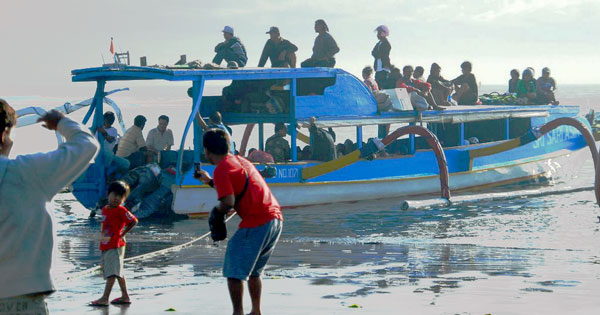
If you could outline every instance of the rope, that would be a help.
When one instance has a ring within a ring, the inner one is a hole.
[[[124,259],[124,262],[131,262],[145,260],[153,257],[160,256],[186,248],[203,239],[210,235],[210,232],[206,232],[206,233],[185,243],[159,250],[131,257]],[[97,265],[90,268],[79,272],[71,273],[66,277],[62,279],[57,279],[56,283],[61,283],[95,273],[101,270],[101,265]],[[227,222],[237,214],[235,212],[227,218],[225,222]]]

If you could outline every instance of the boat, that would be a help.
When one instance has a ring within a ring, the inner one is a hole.
[[[297,150],[291,150],[291,160],[283,163],[255,164],[260,171],[271,169],[274,176],[264,178],[283,208],[319,204],[388,198],[409,198],[413,196],[441,194],[443,198],[450,198],[450,191],[465,190],[554,176],[555,168],[570,162],[573,156],[585,152],[586,142],[585,131],[590,129],[589,122],[579,115],[579,107],[566,105],[549,106],[486,105],[449,107],[443,111],[423,111],[418,113],[399,96],[391,111],[380,111],[376,100],[361,80],[344,70],[335,68],[260,68],[228,69],[193,69],[118,65],[72,70],[72,82],[96,82],[96,92],[84,122],[92,117],[92,131],[102,123],[104,89],[108,81],[154,80],[190,82],[190,111],[178,151],[171,152],[176,163],[176,173],[171,189],[172,194],[171,211],[192,217],[206,215],[217,203],[214,190],[193,177],[193,163],[200,161],[203,150],[199,144],[203,131],[195,121],[196,114],[206,117],[219,110],[226,125],[247,125],[244,140],[236,139],[240,152],[244,153],[252,127],[258,125],[259,151],[264,149],[264,124],[286,123],[292,149],[307,139],[306,130],[312,117],[316,117],[316,127],[323,128],[351,127],[356,130],[353,141],[357,146],[356,150],[333,161],[299,160]],[[239,105],[226,103],[223,96],[203,96],[205,83],[212,80],[233,82],[226,88],[233,89],[246,85],[246,91],[266,91],[268,95],[278,95],[280,104],[275,108],[255,108],[252,103]],[[105,169],[100,156],[73,185],[73,195],[90,210],[105,193]],[[390,124],[403,126],[383,139],[363,133],[366,126]],[[194,150],[183,150],[188,134],[194,138]],[[380,154],[385,146],[397,149],[390,154]],[[215,166],[201,164],[211,174]],[[560,121],[557,125],[540,130],[553,121]],[[390,96],[403,91],[391,90]]]

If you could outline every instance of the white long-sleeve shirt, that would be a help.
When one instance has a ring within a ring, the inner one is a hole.
[[[99,144],[86,127],[65,117],[60,120],[57,129],[66,139],[55,151],[19,156],[12,160],[0,155],[0,298],[12,297],[26,294],[53,291],[54,287],[51,279],[50,272],[55,231],[53,223],[53,211],[48,207],[54,195],[74,181],[88,166],[97,153]]]

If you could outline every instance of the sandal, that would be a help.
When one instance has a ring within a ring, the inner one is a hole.
[[[120,305],[126,305],[131,304],[131,301],[126,301],[119,297],[120,298],[116,298],[110,302],[111,304]]]
[[[97,307],[107,307],[110,305],[107,303],[100,303],[98,298],[98,300],[91,301],[88,305],[90,306]]]

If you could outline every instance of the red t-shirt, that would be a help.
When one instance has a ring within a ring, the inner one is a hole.
[[[104,251],[115,248],[119,248],[126,245],[125,240],[121,237],[121,233],[126,226],[138,219],[132,213],[123,206],[112,207],[108,205],[102,208],[102,220],[101,231],[102,237],[100,243],[100,250]]]
[[[283,221],[280,205],[273,195],[262,176],[254,166],[254,165],[244,158],[229,154],[218,163],[214,171],[214,182],[218,197],[220,199],[228,195],[238,196],[243,190],[246,180],[245,169],[248,173],[249,179],[247,190],[235,208],[236,211],[242,220],[238,228],[250,228],[259,226],[268,222],[275,218]]]

